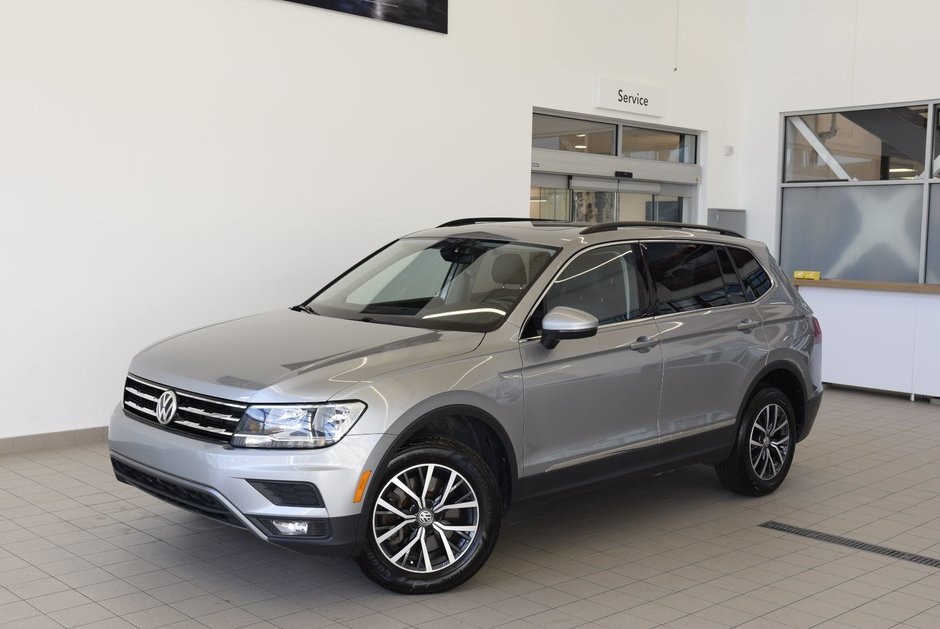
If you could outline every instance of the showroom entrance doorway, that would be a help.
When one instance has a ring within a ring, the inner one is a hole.
[[[534,109],[532,120],[532,163],[530,197],[530,217],[583,222],[642,221],[698,222],[697,197],[702,171],[697,158],[702,133],[686,129],[646,126],[601,117]]]
[[[585,222],[634,221],[660,221],[689,222],[688,210],[693,207],[696,186],[676,184],[665,182],[638,182],[614,178],[601,178],[533,173],[530,191],[530,217],[536,218]]]

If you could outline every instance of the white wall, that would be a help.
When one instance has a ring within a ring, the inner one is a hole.
[[[705,206],[740,207],[740,157],[721,157],[722,145],[742,145],[745,0],[681,1],[678,70],[674,71],[677,2],[657,0],[451,0],[448,36],[273,0],[0,0],[0,287],[0,392],[4,405],[0,438],[104,425],[121,395],[122,376],[133,353],[158,338],[200,324],[297,303],[342,268],[396,235],[463,215],[528,215],[531,110],[535,106],[591,113],[592,78],[598,75],[665,86],[668,96],[667,114],[658,123],[707,130]]]
[[[747,167],[740,185],[748,215],[748,235],[768,242],[776,253],[778,228],[777,199],[781,169],[781,112],[932,99],[940,97],[940,83],[930,66],[936,50],[935,32],[940,15],[940,5],[934,0],[898,0],[890,3],[879,0],[788,0],[784,2],[747,1],[745,93],[745,148]]]

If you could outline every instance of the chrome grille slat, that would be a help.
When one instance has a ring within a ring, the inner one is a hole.
[[[203,425],[186,420],[177,419],[172,423],[175,425],[180,425],[185,426],[202,431],[225,435],[225,436],[230,437],[233,433],[217,427]]]
[[[150,382],[140,379],[128,374],[127,378],[141,385],[161,391],[161,392],[166,390],[166,387],[161,386],[154,383]]]
[[[208,397],[184,391],[180,391],[128,374],[125,384],[124,407],[126,412],[155,427],[175,431],[195,437],[223,443],[228,442],[248,405]],[[168,390],[172,390],[180,403],[175,416],[166,427],[158,423],[156,409],[160,396]]]
[[[133,401],[125,400],[125,405],[130,407],[138,411],[138,412],[142,412],[155,417],[156,415],[155,411],[151,409],[137,405]]]
[[[218,405],[236,408],[243,412],[247,408],[247,404],[240,404],[222,401],[185,392],[177,391],[177,396],[183,398],[189,398],[206,402],[213,404]]]
[[[240,417],[205,411],[198,408],[185,406],[187,407],[179,407],[179,411],[192,413],[221,420],[231,422],[239,422]]]
[[[151,401],[155,403],[157,402],[159,398],[137,390],[131,387],[125,387],[125,390],[133,394],[138,397]]]

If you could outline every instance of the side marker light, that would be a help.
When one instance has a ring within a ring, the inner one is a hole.
[[[353,503],[358,503],[362,501],[367,484],[369,479],[371,475],[371,470],[364,470],[361,475],[353,499]]]

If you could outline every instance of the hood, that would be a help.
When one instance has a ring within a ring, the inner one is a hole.
[[[284,309],[208,326],[165,339],[140,352],[131,362],[130,373],[175,388],[235,401],[258,403],[324,401],[356,383],[373,380],[385,373],[443,359],[474,350],[484,338],[484,333],[431,330],[332,318]]]

